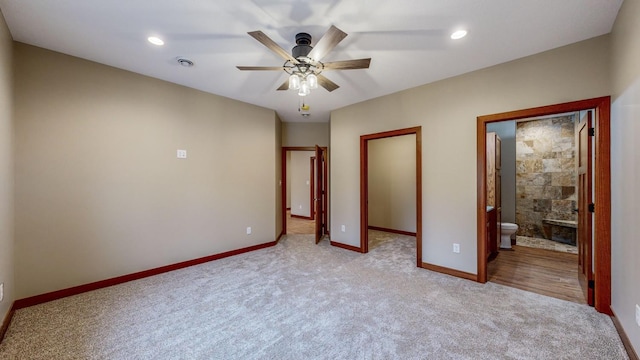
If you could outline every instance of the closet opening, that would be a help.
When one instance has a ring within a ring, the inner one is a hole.
[[[397,234],[401,236],[415,236],[416,246],[416,259],[418,268],[422,266],[422,172],[421,127],[409,128],[360,136],[360,152],[361,156],[360,167],[361,192],[360,197],[360,252],[367,253],[371,246],[376,246],[369,241],[375,240],[378,232]],[[402,191],[402,188],[412,187],[407,191]],[[370,239],[370,231],[375,235]]]

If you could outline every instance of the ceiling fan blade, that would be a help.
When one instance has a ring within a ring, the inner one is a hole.
[[[362,69],[369,68],[370,63],[372,58],[367,58],[365,59],[348,60],[324,63],[324,70],[341,70],[358,69]]]
[[[261,31],[254,31],[252,32],[248,32],[248,34],[264,45],[271,50],[284,59],[290,61],[295,64],[300,63],[295,58]]]
[[[266,66],[238,66],[236,67],[240,70],[247,71],[247,70],[254,71],[258,71],[269,70],[267,71],[277,70],[282,71],[284,67]]]
[[[322,75],[318,74],[317,76],[318,82],[319,85],[323,87],[330,92],[331,92],[335,90],[340,87],[335,83]]]
[[[307,56],[308,57],[315,61],[319,61],[326,55],[341,41],[348,35],[343,31],[332,25],[327,32],[326,32],[309,53]]]
[[[289,80],[287,79],[281,86],[276,89],[278,90],[289,90]]]

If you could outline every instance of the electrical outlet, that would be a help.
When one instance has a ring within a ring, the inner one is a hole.
[[[4,295],[4,283],[0,283],[0,302],[3,301]]]
[[[456,243],[454,243],[453,246],[453,252],[456,253],[460,253],[460,244]]]
[[[637,325],[640,326],[640,305],[636,304],[635,307],[635,317]]]
[[[252,228],[251,227],[247,227],[246,229],[246,233],[247,235],[251,235],[252,231]]]
[[[177,152],[177,158],[182,159],[186,159],[187,157],[187,151],[185,150],[178,149]]]
[[[341,232],[346,232],[346,226],[345,225],[341,225]]]

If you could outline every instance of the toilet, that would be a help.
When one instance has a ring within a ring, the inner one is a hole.
[[[518,226],[517,224],[501,222],[500,224],[501,236],[500,249],[511,249],[511,236],[518,230]]]

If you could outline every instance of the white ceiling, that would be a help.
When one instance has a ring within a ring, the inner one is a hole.
[[[0,7],[15,40],[276,110],[283,121],[327,122],[330,110],[583,40],[610,32],[622,0],[316,0],[180,0],[0,0]],[[297,32],[310,32],[314,44],[332,24],[349,34],[322,62],[372,57],[371,68],[364,70],[328,71],[323,74],[341,87],[330,93],[320,87],[305,99],[311,107],[311,117],[304,118],[298,113],[299,97],[294,91],[276,91],[287,75],[280,71],[244,72],[236,69],[235,65],[281,66],[284,61],[246,33],[260,29],[288,52],[295,45],[294,37]],[[449,35],[458,28],[468,29],[468,36],[458,41],[450,40]],[[196,63],[192,68],[181,67],[174,59],[183,55]],[[158,35],[166,44],[160,48],[147,42],[147,36]]]

